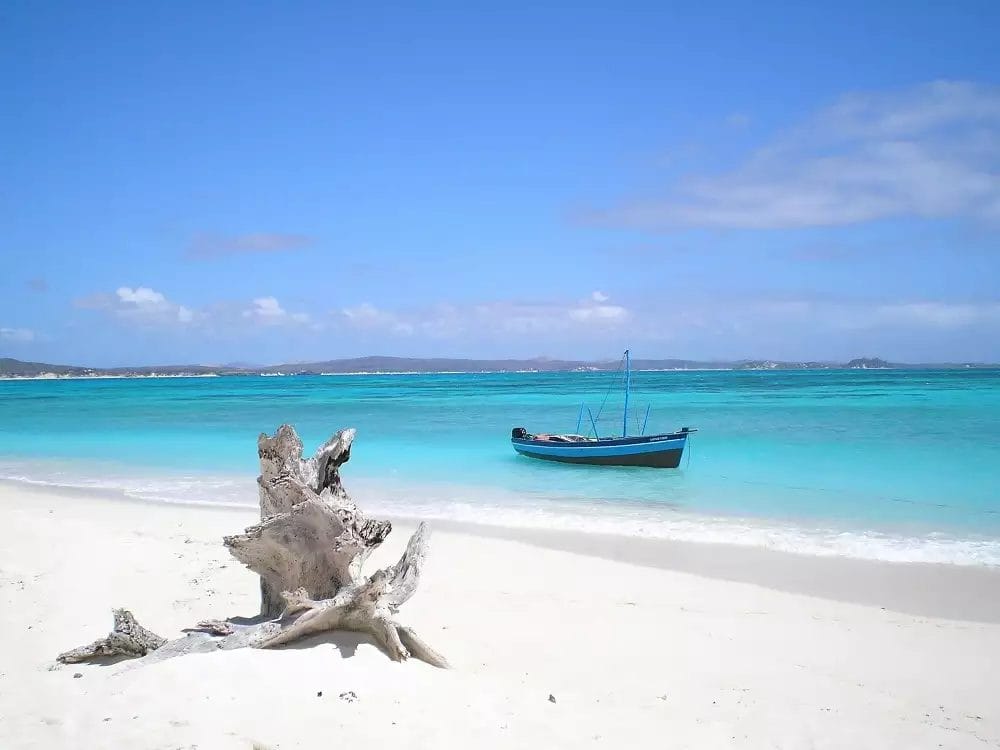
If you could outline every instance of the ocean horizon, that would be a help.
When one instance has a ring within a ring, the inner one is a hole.
[[[538,431],[574,431],[581,402],[600,412],[602,434],[621,433],[622,395],[608,372],[380,374],[334,378],[317,375],[112,379],[17,380],[0,382],[0,479],[119,492],[136,499],[160,502],[256,506],[256,435],[293,423],[303,439],[307,456],[335,430],[351,426],[359,430],[350,462],[343,471],[345,485],[368,512],[397,516],[746,545],[792,552],[882,560],[1000,566],[1000,505],[994,468],[1000,464],[1000,370],[930,370],[650,371],[635,374],[629,432],[637,432],[650,404],[649,433],[697,427],[678,470],[566,466],[517,457],[508,443],[512,426]]]

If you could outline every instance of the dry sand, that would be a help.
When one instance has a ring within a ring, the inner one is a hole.
[[[149,628],[170,638],[201,618],[254,614],[258,596],[256,579],[229,557],[219,538],[254,522],[254,511],[160,505],[49,492],[0,483],[0,598],[0,748],[238,748],[403,747],[595,747],[1000,748],[1000,625],[996,624],[997,571],[902,565],[867,567],[848,561],[801,562],[809,573],[779,575],[774,559],[754,575],[752,557],[726,547],[699,546],[697,554],[669,544],[631,557],[644,565],[607,559],[617,554],[608,539],[537,537],[508,532],[491,536],[446,530],[435,534],[421,588],[399,616],[453,661],[453,670],[437,670],[418,662],[393,664],[367,640],[345,635],[318,638],[276,651],[245,650],[184,657],[132,670],[96,665],[53,667],[55,654],[106,633],[112,606],[127,606]],[[396,558],[410,530],[400,523],[371,566]],[[851,598],[852,578],[863,605],[838,600]]]

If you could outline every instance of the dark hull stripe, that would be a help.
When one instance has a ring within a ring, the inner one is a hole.
[[[660,468],[677,468],[680,463],[684,448],[670,450],[613,456],[558,455],[535,453],[523,449],[519,446],[515,446],[515,450],[520,454],[528,457],[557,462],[580,464],[614,466],[640,466]]]

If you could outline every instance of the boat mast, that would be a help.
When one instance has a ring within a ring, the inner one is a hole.
[[[627,437],[628,407],[630,383],[630,355],[629,350],[625,350],[625,395],[623,421],[623,437]]]

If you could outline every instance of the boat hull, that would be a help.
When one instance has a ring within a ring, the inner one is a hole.
[[[526,438],[512,438],[512,446],[518,454],[528,457],[564,463],[612,466],[637,466],[659,468],[676,468],[680,465],[687,437],[684,433],[633,438],[624,438],[583,442],[559,442]]]

